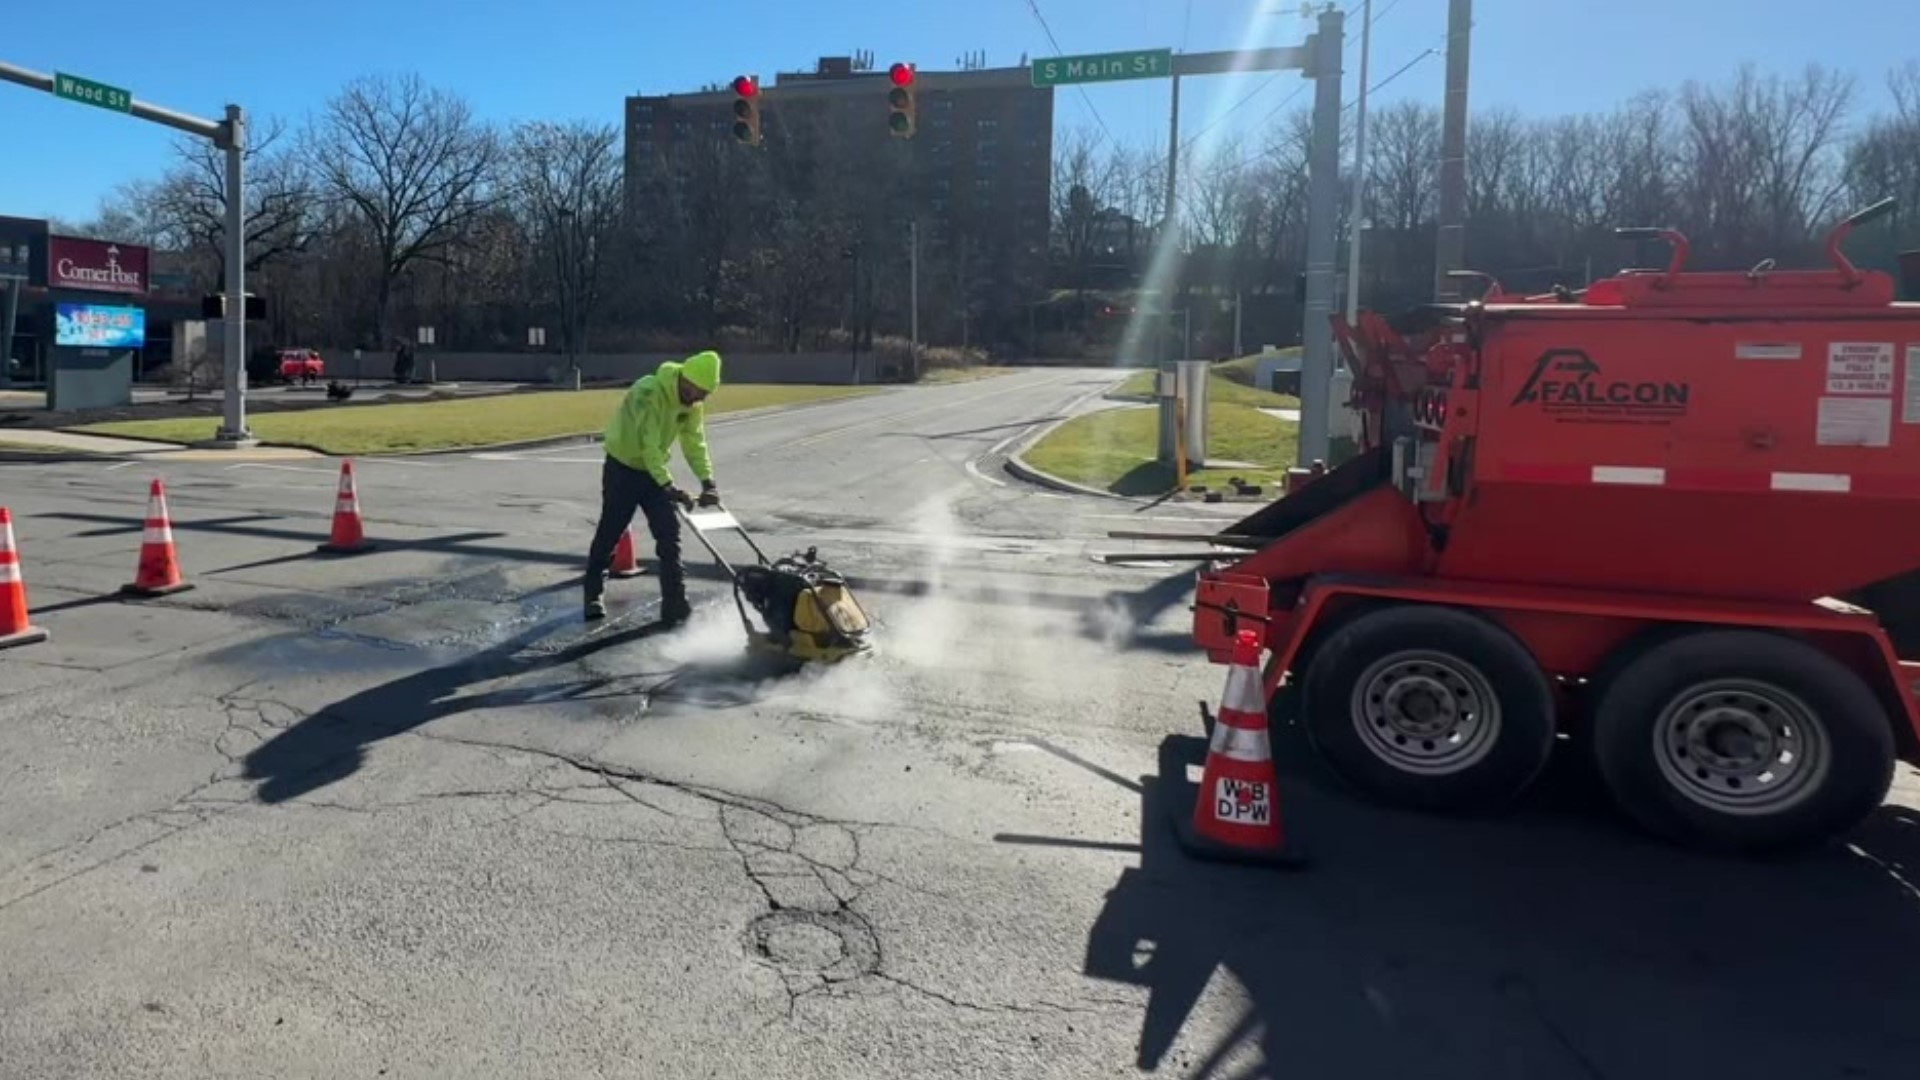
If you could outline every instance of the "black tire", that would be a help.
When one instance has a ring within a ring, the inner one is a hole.
[[[1593,745],[1598,769],[1615,805],[1644,828],[1679,844],[1707,850],[1747,854],[1790,851],[1819,844],[1856,824],[1884,801],[1894,773],[1894,744],[1887,712],[1862,678],[1812,645],[1774,633],[1717,629],[1693,632],[1648,649],[1613,675],[1593,711]]]
[[[1485,812],[1507,804],[1542,772],[1554,743],[1554,700],[1548,682],[1528,650],[1508,632],[1484,618],[1455,608],[1413,604],[1379,608],[1359,615],[1328,636],[1318,648],[1304,678],[1303,723],[1320,754],[1341,778],[1374,799],[1396,805],[1452,812]]]

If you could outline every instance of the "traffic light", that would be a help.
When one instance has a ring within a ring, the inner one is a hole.
[[[889,121],[890,135],[899,138],[912,138],[916,128],[916,109],[913,86],[916,76],[914,66],[904,63],[895,63],[889,68],[888,76],[892,86],[888,94],[890,109]]]
[[[733,108],[735,119],[732,130],[736,141],[750,145],[758,145],[762,142],[757,79],[743,74],[732,81],[731,87],[736,96]]]

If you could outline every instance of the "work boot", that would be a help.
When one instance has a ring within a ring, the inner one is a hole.
[[[586,621],[593,622],[606,618],[608,611],[604,600],[598,597],[586,600],[584,607],[584,617]]]

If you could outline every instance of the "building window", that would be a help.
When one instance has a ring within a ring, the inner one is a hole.
[[[649,104],[641,104],[635,106],[635,114],[638,118],[647,119],[652,117],[655,108]]]
[[[982,177],[975,179],[974,184],[976,194],[982,197],[990,197],[993,187],[993,182],[991,178]]]
[[[949,128],[951,119],[949,116],[943,113],[935,113],[929,119],[929,125],[931,129],[938,130],[944,130]]]
[[[998,125],[998,119],[984,118],[976,121],[976,130],[983,135],[997,131]]]

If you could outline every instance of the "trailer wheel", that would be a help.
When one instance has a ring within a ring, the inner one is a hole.
[[[1473,811],[1493,809],[1511,800],[1538,775],[1546,763],[1554,742],[1553,700],[1548,683],[1528,650],[1509,633],[1484,618],[1457,609],[1426,605],[1398,605],[1365,612],[1326,637],[1305,673],[1303,719],[1312,741],[1332,768],[1351,784],[1380,801],[1434,810]]]
[[[1894,748],[1887,713],[1869,686],[1851,670],[1811,645],[1781,635],[1747,630],[1704,630],[1658,645],[1619,670],[1593,711],[1594,745],[1599,770],[1617,806],[1644,827],[1675,842],[1704,849],[1748,853],[1788,850],[1814,845],[1852,826],[1884,801],[1893,776]]]

